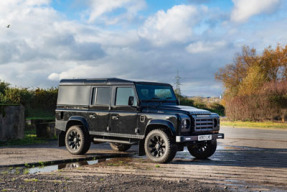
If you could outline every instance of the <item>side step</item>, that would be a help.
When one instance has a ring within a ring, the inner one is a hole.
[[[137,142],[133,142],[121,140],[106,139],[98,138],[93,138],[93,141],[98,142],[104,142],[117,143],[128,144],[132,145],[139,144]]]

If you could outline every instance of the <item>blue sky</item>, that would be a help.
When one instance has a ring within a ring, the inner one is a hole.
[[[181,77],[181,87],[183,95],[194,96],[219,96],[224,91],[221,83],[214,80],[214,74],[222,67],[232,62],[235,56],[244,45],[256,48],[259,54],[268,46],[275,47],[278,43],[285,47],[287,40],[287,17],[286,12],[287,2],[282,0],[143,0],[14,0],[0,1],[0,80],[8,82],[14,86],[35,88],[57,86],[60,79],[67,78],[92,78],[115,77],[136,80],[143,80],[163,82],[174,84],[177,71]]]

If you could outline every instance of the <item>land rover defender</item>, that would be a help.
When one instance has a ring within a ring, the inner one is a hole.
[[[202,159],[208,158],[216,152],[217,143],[217,139],[223,139],[225,134],[219,133],[220,125],[220,118],[216,113],[212,113],[206,110],[198,109],[193,107],[180,105],[170,84],[151,82],[139,82],[113,78],[105,79],[65,79],[60,81],[57,103],[56,116],[56,128],[60,130],[59,139],[59,146],[65,146],[70,153],[75,155],[84,154],[89,150],[91,143],[109,142],[112,149],[120,151],[126,151],[133,145],[137,144],[139,155],[145,155],[152,161],[158,163],[166,163],[171,161],[175,156],[177,151],[182,151],[186,146],[191,155],[197,158]]]

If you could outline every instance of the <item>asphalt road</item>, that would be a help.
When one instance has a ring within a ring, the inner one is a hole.
[[[144,158],[135,155],[130,158],[107,159],[95,164],[82,166],[77,169],[73,169],[74,165],[67,165],[68,169],[62,169],[59,173],[62,176],[68,178],[73,178],[77,181],[85,176],[106,176],[107,178],[112,175],[134,175],[135,177],[145,177],[157,180],[164,180],[179,181],[179,186],[181,181],[188,182],[198,182],[205,186],[216,186],[228,191],[287,191],[287,130],[248,129],[242,128],[231,128],[223,127],[220,131],[225,134],[225,140],[218,140],[218,148],[215,154],[207,160],[199,160],[192,157],[187,150],[182,152],[178,152],[175,158],[171,163],[158,165],[150,162]],[[65,148],[57,148],[54,143],[48,146],[34,147],[33,146],[18,148],[0,148],[0,162],[6,164],[2,161],[12,159],[14,163],[29,163],[28,158],[30,162],[44,158],[51,161],[57,159],[61,159],[73,158],[66,152]],[[82,157],[87,157],[99,154],[113,153],[107,144],[94,145],[87,155]],[[42,175],[54,175],[58,172],[48,172],[46,173],[39,173]],[[128,153],[133,154],[138,150],[134,146]]]

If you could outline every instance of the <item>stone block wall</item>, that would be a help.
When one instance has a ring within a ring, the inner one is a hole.
[[[21,105],[0,105],[0,141],[6,141],[12,139],[20,139],[24,138],[25,118],[25,108]]]

